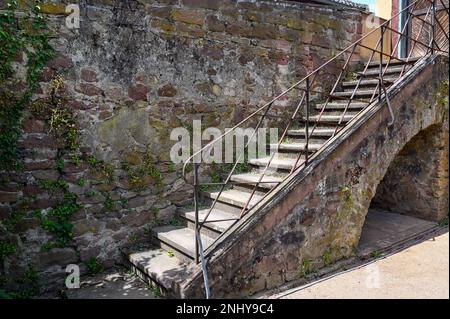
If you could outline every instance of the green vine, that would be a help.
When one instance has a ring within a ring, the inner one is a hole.
[[[40,11],[40,1],[36,1],[31,11],[20,23],[15,14],[19,1],[8,1],[6,9],[0,15],[0,58],[2,62],[0,66],[0,170],[12,171],[21,169],[22,165],[19,158],[18,141],[21,135],[21,121],[24,108],[30,103],[33,94],[39,86],[39,79],[43,69],[55,53],[48,41],[49,31],[45,20]],[[20,86],[20,81],[14,78],[13,63],[17,56],[23,53],[27,55],[27,70],[25,88],[18,97],[13,90]]]
[[[0,261],[4,259],[6,257],[16,252],[16,247],[13,243],[3,240],[1,240],[0,243]]]
[[[67,154],[73,158],[74,153],[78,151],[79,145],[77,137],[76,124],[75,117],[72,110],[64,106],[64,102],[66,99],[64,87],[64,78],[59,75],[52,79],[48,96],[44,99],[39,100],[34,102],[31,109],[36,117],[46,121],[49,127],[48,133],[52,135],[57,141],[58,148],[55,168],[59,174],[57,180],[44,180],[40,181],[40,185],[43,189],[48,190],[53,197],[62,198],[47,212],[39,212],[35,215],[40,219],[41,226],[55,236],[55,241],[44,243],[41,248],[44,252],[56,247],[65,247],[72,239],[72,230],[73,226],[70,220],[71,216],[79,210],[83,206],[77,203],[77,195],[69,191],[69,186],[67,182],[64,178],[65,159]]]
[[[141,191],[145,189],[149,184],[153,184],[159,189],[161,189],[163,180],[161,173],[155,166],[153,163],[153,160],[151,155],[148,151],[144,156],[143,160],[141,164],[137,166],[133,166],[127,162],[122,163],[122,169],[126,170],[128,181],[132,189],[136,191]]]

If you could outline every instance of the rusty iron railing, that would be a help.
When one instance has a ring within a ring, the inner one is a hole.
[[[201,241],[201,229],[205,224],[227,220],[208,220],[221,195],[227,186],[242,184],[242,182],[232,182],[231,178],[249,146],[266,119],[272,117],[269,113],[275,102],[285,99],[288,95],[297,90],[301,92],[299,101],[289,117],[284,117],[287,123],[277,144],[276,150],[280,147],[293,123],[300,122],[304,123],[306,141],[303,150],[299,151],[294,164],[285,178],[281,181],[262,181],[277,152],[273,152],[254,186],[250,195],[238,217],[228,220],[236,223],[251,209],[250,204],[260,184],[267,183],[279,185],[284,180],[308,166],[311,152],[309,148],[310,140],[319,123],[328,104],[333,100],[346,100],[346,105],[331,138],[335,136],[345,125],[351,125],[355,117],[343,125],[348,110],[353,102],[365,103],[368,107],[386,101],[392,116],[391,124],[394,119],[387,93],[390,86],[397,82],[407,71],[407,67],[412,65],[425,56],[436,53],[448,55],[449,26],[445,27],[445,21],[448,21],[449,8],[448,3],[443,0],[416,0],[381,25],[350,45],[345,49],[264,105],[256,110],[235,126],[194,153],[185,163],[183,169],[183,176],[187,183],[187,166],[192,164],[194,179],[195,238],[196,243],[195,262],[198,263],[200,257],[205,278],[205,286],[209,295],[205,259],[205,251]],[[217,183],[200,183],[198,175],[202,153],[208,150],[216,143],[222,143],[227,135],[231,134],[238,128],[249,125],[252,121],[259,117],[254,132],[248,139],[243,151],[236,155],[236,159],[229,173],[223,182]],[[358,77],[355,87],[349,97],[342,97],[335,94],[341,82],[352,69],[352,62],[360,60],[359,55],[362,50],[370,51],[369,59],[365,62],[362,71],[357,73]],[[330,91],[324,92],[316,89],[318,79],[322,70],[334,63],[341,61],[345,61]],[[199,202],[201,186],[219,186],[220,190],[215,197],[212,204],[203,220],[199,221]],[[372,79],[378,82],[369,100],[361,100],[354,98],[364,79]],[[313,94],[317,95],[326,96],[325,102],[314,119],[311,119],[309,110]],[[400,74],[396,76],[387,76],[388,67],[398,60],[403,65]],[[373,48],[363,44],[363,40],[379,33],[379,37]],[[400,43],[406,39],[408,43],[407,55],[401,56]],[[369,67],[374,65],[379,64],[377,76],[367,74]],[[257,200],[252,206],[260,202],[270,194],[277,191],[277,186]],[[397,30],[396,26],[401,14],[405,17],[404,22]],[[306,109],[303,118],[299,119],[299,113],[302,108]],[[444,41],[437,41],[435,35],[438,31],[441,40],[444,36]],[[218,237],[216,241],[227,235],[225,231]],[[386,48],[385,43],[390,43],[390,47]],[[303,154],[304,160],[300,162]]]

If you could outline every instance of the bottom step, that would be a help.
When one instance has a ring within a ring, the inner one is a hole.
[[[190,273],[190,266],[173,256],[169,256],[167,252],[157,248],[146,251],[130,254],[128,258],[133,267],[144,275],[149,277],[151,281],[162,287],[166,290],[171,290],[184,281]]]
[[[171,247],[175,250],[173,253],[179,252],[184,255],[192,259],[196,258],[195,257],[195,231],[187,227],[173,226],[160,226],[152,229],[154,235],[161,243]],[[213,243],[214,239],[211,238],[205,235],[201,235],[202,242],[204,251]],[[163,245],[162,248],[166,248]]]

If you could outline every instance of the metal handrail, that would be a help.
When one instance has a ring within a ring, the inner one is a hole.
[[[199,155],[206,149],[210,147],[217,142],[220,141],[231,132],[240,127],[249,120],[262,111],[284,96],[302,83],[306,81],[306,79],[317,73],[328,65],[332,62],[336,60],[354,46],[363,40],[367,38],[377,31],[383,26],[389,23],[394,19],[414,5],[424,0],[416,0],[394,16],[389,20],[386,21],[382,24],[376,29],[374,29],[347,47],[332,58],[310,73],[274,98],[248,116],[240,122],[226,132],[219,136],[196,152],[186,160],[182,170],[182,175],[185,181],[189,183],[186,177],[186,168],[189,163],[193,160],[193,158]],[[373,50],[373,49],[363,45],[364,49]],[[400,58],[394,58],[401,61]]]
[[[201,229],[204,224],[214,222],[207,219],[214,208],[226,186],[244,184],[230,180],[237,166],[257,131],[261,126],[265,118],[270,116],[268,113],[275,102],[284,97],[294,89],[299,89],[302,93],[300,100],[291,116],[287,118],[288,122],[277,145],[277,150],[285,138],[288,131],[303,105],[305,106],[305,142],[304,149],[299,151],[295,162],[288,175],[284,177],[283,182],[294,173],[306,168],[309,163],[309,141],[318,125],[325,110],[331,99],[336,100],[335,92],[343,78],[358,47],[372,52],[362,71],[358,73],[359,78],[349,98],[342,98],[348,101],[333,133],[331,138],[335,136],[339,131],[352,102],[358,101],[355,96],[363,80],[368,78],[367,72],[373,60],[380,64],[377,76],[371,79],[379,80],[369,101],[363,101],[371,106],[376,100],[380,104],[385,98],[393,121],[387,124],[392,125],[394,118],[390,102],[387,94],[388,90],[387,83],[392,85],[402,77],[417,45],[426,49],[427,53],[435,54],[435,52],[448,53],[440,48],[435,39],[435,31],[438,26],[448,40],[448,34],[437,18],[437,13],[443,11],[449,11],[443,0],[416,0],[388,20],[353,43],[316,69],[249,115],[233,127],[194,153],[184,162],[182,174],[184,180],[188,183],[187,174],[187,166],[192,162],[194,170],[195,247],[195,260],[198,264],[200,256],[205,279],[205,288],[209,297],[204,249],[201,244]],[[243,152],[238,155],[231,170],[223,183],[199,183],[198,176],[200,163],[195,161],[204,151],[209,149],[216,143],[223,141],[225,137],[257,116],[260,116],[254,132],[248,139]],[[310,93],[321,93],[312,89],[315,80],[320,71],[331,63],[348,54],[338,76],[319,113],[311,122],[309,110],[311,99]],[[199,218],[199,189],[200,185],[218,185],[220,189],[207,213],[200,223]],[[267,182],[263,179],[275,156],[275,152],[273,152],[258,179],[253,188],[251,193],[234,225],[251,209],[250,204],[260,184],[268,183],[279,185],[282,181]],[[385,78],[388,69],[393,60],[404,62],[399,76],[394,80]],[[408,50],[406,58],[398,57],[399,47],[402,39],[408,39],[412,44]],[[406,12],[407,18],[401,30],[396,30],[391,25],[394,20]],[[377,32],[381,33],[374,48],[371,48],[361,42]],[[407,31],[415,20],[423,23],[414,39]],[[429,4],[424,18],[418,18],[414,12],[418,4]],[[393,35],[397,36],[396,43],[386,52],[384,45],[387,32],[390,32],[391,40]],[[429,43],[425,43],[420,39],[425,25],[429,26],[432,30]],[[259,199],[255,205],[263,200],[278,187],[274,187]],[[222,233],[213,243],[213,244],[223,237],[226,233]],[[350,125],[358,114],[345,125]],[[441,6],[436,7],[436,1],[441,2]],[[304,153],[304,161],[298,166]],[[431,14],[432,22],[426,21]],[[373,58],[378,54],[378,61]],[[322,147],[314,152],[319,152],[326,143]],[[384,64],[384,57],[388,58]]]

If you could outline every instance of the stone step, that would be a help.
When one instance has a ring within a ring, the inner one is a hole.
[[[352,109],[348,109],[346,110],[348,111],[342,110],[327,110],[322,113],[322,117],[325,116],[340,116],[344,114],[344,111],[345,111],[345,115],[354,116],[355,116],[361,111],[359,110]],[[320,113],[315,115],[313,116],[318,116]],[[312,125],[311,127],[310,125],[310,131],[311,129]]]
[[[239,219],[237,215],[214,208],[211,212],[207,219],[207,223],[203,225],[203,228],[207,228],[212,230],[220,234],[225,231],[235,223]],[[190,211],[182,214],[184,218],[194,225],[195,223],[195,211]],[[203,222],[206,216],[210,209],[204,209],[199,211],[199,221]],[[216,220],[218,222],[212,222]]]
[[[161,226],[153,228],[152,230],[154,237],[158,239],[161,243],[166,244],[160,247],[167,249],[166,245],[167,246],[173,248],[172,252],[178,257],[177,252],[192,259],[195,258],[195,232],[187,227],[179,226],[170,226]],[[214,240],[213,238],[203,235],[202,240],[204,250],[211,245]]]
[[[401,61],[397,59],[392,59],[389,64],[390,65],[396,65],[411,64],[416,62],[422,57],[411,57],[408,61],[407,63],[405,58]],[[377,67],[381,64],[380,63],[379,61],[371,61],[373,62],[369,63],[369,67]],[[383,65],[386,65],[389,60],[389,57],[383,57]],[[366,65],[367,61],[363,63]]]
[[[403,68],[402,64],[398,66],[390,66],[384,71],[384,75],[393,74],[397,74],[401,72]],[[377,76],[379,75],[379,69],[377,68],[371,68],[367,70],[364,75],[362,74],[363,72],[359,72],[355,73],[359,76]],[[409,69],[410,65],[405,68],[405,72]]]
[[[234,206],[243,208],[247,202],[250,197],[251,193],[240,190],[231,189],[229,190],[225,190],[222,192],[218,201],[229,204]],[[262,196],[255,193],[252,197],[250,202],[247,208],[251,208],[261,200]],[[203,195],[207,197],[212,199],[216,199],[219,193],[220,192],[204,192]]]
[[[342,101],[338,102],[332,102],[327,104],[325,108],[325,110],[343,110],[348,106],[348,109],[351,109],[360,110],[369,105],[369,103],[357,102],[352,102],[348,105],[348,102],[349,101]],[[315,108],[319,111],[322,110],[325,105],[326,104],[317,104]]]
[[[353,88],[359,83],[359,86],[377,86],[379,82],[379,80],[377,79],[364,79],[366,80],[361,80],[360,84],[359,81],[359,80],[348,81],[344,81],[342,84],[344,88]],[[386,84],[390,85],[391,84],[397,79],[393,78],[384,78]]]
[[[243,174],[239,174],[233,175],[232,174],[231,179],[233,182],[237,182],[252,186],[251,189],[253,189],[253,186],[258,182],[261,177],[262,174],[257,174],[245,173]],[[262,179],[260,185],[259,183],[258,187],[266,189],[271,189],[277,186],[282,180],[282,178],[265,174],[265,175]]]
[[[374,89],[369,89],[365,90],[361,89],[359,89],[353,94],[353,90],[347,91],[337,92],[333,93],[332,97],[346,97],[350,98],[353,95],[355,98],[360,97],[371,97],[374,93]]]
[[[305,151],[306,147],[306,143],[281,143],[279,147],[280,150],[296,152],[300,152]],[[318,150],[323,144],[311,144],[311,142],[308,146],[308,151],[310,152],[314,152]],[[277,145],[278,144],[274,144],[270,147],[273,147],[273,149],[276,149]]]
[[[295,165],[296,161],[296,159],[278,158],[278,160],[275,156],[272,160],[269,168],[276,169],[278,169],[291,170],[294,165]],[[263,168],[266,167],[271,157],[267,157],[255,159],[250,160],[249,163],[255,166],[258,166]],[[297,167],[301,165],[304,161],[304,156],[302,155],[297,164]]]
[[[336,127],[325,128],[321,127],[316,127],[313,132],[313,127],[309,127],[308,134],[313,137],[331,137],[334,133],[336,131]],[[289,130],[287,134],[289,135],[287,136],[300,136],[304,137],[306,134],[306,130],[304,127],[303,129]]]
[[[328,115],[322,114],[322,115],[319,120],[319,115],[311,116],[310,119],[312,121],[318,121],[324,123],[336,123],[336,124],[340,121],[342,116],[340,115]],[[351,120],[356,115],[351,115],[347,114],[345,115],[344,115],[341,123],[345,123]]]
[[[134,253],[129,255],[128,259],[131,264],[133,269],[139,277],[148,283],[148,278],[153,283],[161,287],[168,292],[174,294],[173,290],[183,282],[190,275],[189,265],[178,258],[174,256],[169,256],[168,252],[160,248],[156,248]]]

